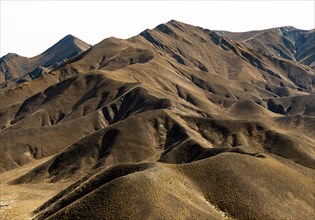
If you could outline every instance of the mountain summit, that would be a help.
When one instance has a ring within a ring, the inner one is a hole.
[[[4,56],[0,60],[0,79],[1,87],[4,88],[10,85],[12,86],[38,77],[44,73],[49,71],[54,68],[71,58],[90,48],[90,45],[77,38],[72,35],[67,35],[51,47],[42,53],[34,57],[30,58],[25,57],[15,54],[10,53]]]
[[[45,67],[54,68],[63,61],[75,56],[84,51],[85,51],[91,47],[90,45],[84,42],[78,38],[73,36],[74,35],[67,35],[51,47],[45,51],[43,53],[32,58],[31,59],[35,62],[37,66],[41,66]]]

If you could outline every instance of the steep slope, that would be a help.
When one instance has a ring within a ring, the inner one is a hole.
[[[277,109],[279,105],[277,100],[283,100],[287,97],[299,96],[301,100],[308,100],[306,110],[295,110],[294,115],[301,113],[305,114],[301,120],[314,114],[313,102],[309,95],[314,90],[313,85],[308,82],[314,80],[314,71],[306,69],[296,63],[266,57],[251,51],[215,34],[211,31],[177,22],[171,21],[152,30],[146,30],[139,35],[127,40],[112,38],[106,39],[79,56],[47,74],[53,76],[54,80],[46,82],[47,89],[20,102],[16,93],[11,96],[12,91],[20,90],[19,93],[27,94],[22,89],[24,85],[8,92],[3,98],[1,134],[4,140],[0,148],[7,156],[2,162],[2,171],[21,165],[34,158],[22,155],[33,155],[32,148],[42,152],[42,157],[49,156],[74,143],[84,134],[90,133],[139,113],[154,109],[170,109],[177,114],[199,117],[211,117],[228,120],[242,119],[263,122],[269,121],[273,127],[268,129],[279,134],[283,140],[287,139],[289,152],[284,154],[302,164],[313,167],[312,147],[314,143],[308,141],[312,134],[307,126],[300,130],[307,139],[303,140],[295,127],[292,131],[283,131],[274,119],[285,113]],[[64,144],[58,144],[58,148],[51,148],[39,139],[30,137],[29,134],[44,129],[48,139],[55,133],[57,128],[62,130],[77,125],[74,121],[82,121],[82,125],[89,122],[92,130],[79,129],[76,137],[66,135],[70,142],[61,137],[57,140]],[[14,149],[21,152],[25,150],[31,153],[15,155],[10,149]],[[13,141],[11,137],[18,133],[22,138]],[[225,147],[237,146],[234,140]],[[95,124],[100,116],[104,122]],[[270,150],[280,143],[273,143]],[[297,152],[302,156],[292,157]],[[31,83],[41,83],[42,79]],[[229,138],[226,133],[222,138]],[[62,82],[53,85],[57,80]],[[289,111],[289,106],[283,107]],[[245,141],[239,144],[249,144]],[[282,155],[282,151],[275,151]],[[297,78],[290,74],[296,74]]]
[[[129,39],[108,38],[36,79],[19,85],[0,95],[1,106],[0,111],[0,172],[4,174],[44,158],[49,158],[10,180],[9,184],[17,185],[22,184],[31,186],[42,183],[55,185],[66,183],[72,184],[33,213],[37,219],[88,218],[100,217],[109,219],[130,217],[135,218],[152,218],[158,214],[167,219],[179,218],[218,219],[226,218],[249,219],[295,218],[300,217],[306,219],[314,217],[314,188],[315,148],[315,110],[314,106],[315,70],[296,61],[268,55],[242,43],[238,43],[209,30],[172,20],[151,30],[146,30]]]
[[[257,31],[246,32],[240,33],[236,33],[224,31],[217,31],[216,33],[220,35],[224,36],[236,42],[245,44],[249,48],[263,53],[270,56],[276,56],[295,61],[302,64],[307,65],[314,69],[315,67],[315,30],[301,30],[290,26],[281,27],[272,29]]]
[[[31,58],[23,57],[16,54],[11,53],[4,56],[0,59],[0,78],[1,88],[12,86],[37,78],[52,69],[56,67],[67,60],[73,57],[90,48],[90,45],[75,37],[71,35],[68,35],[59,41],[54,45],[39,55]]]
[[[31,57],[32,61],[36,63],[36,66],[42,66],[47,67],[54,68],[57,66],[66,59],[73,57],[82,52],[85,51],[90,48],[90,45],[84,42],[76,37],[72,35],[67,35],[59,41],[54,45],[45,51],[43,53],[32,58]]]

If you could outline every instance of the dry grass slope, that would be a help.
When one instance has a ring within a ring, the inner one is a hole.
[[[313,37],[312,32],[281,29],[282,36],[275,29],[239,34],[215,32],[173,20],[126,40],[112,37],[104,40],[58,66],[49,72],[34,80],[20,84],[0,95],[0,178],[4,179],[2,186],[9,190],[18,189],[30,196],[34,192],[37,196],[32,208],[37,210],[21,210],[21,215],[41,219],[156,219],[311,219],[315,217],[314,196],[315,172],[315,106],[314,102],[315,72],[304,45]],[[298,52],[289,54],[287,46],[283,52],[289,57],[272,55],[262,51],[267,39],[278,42],[279,38],[288,40],[299,48]],[[40,197],[35,187],[42,184],[44,191],[51,186],[52,191]],[[19,210],[16,204],[9,209],[3,209],[3,216],[11,216],[10,211]],[[305,38],[294,38],[289,32],[301,34]],[[2,196],[5,204],[11,201]],[[81,48],[83,43],[73,40]],[[39,207],[39,202],[47,201]],[[31,190],[26,193],[25,187]]]

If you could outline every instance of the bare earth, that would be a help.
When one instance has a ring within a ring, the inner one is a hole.
[[[315,219],[315,105],[314,30],[301,30],[291,27],[284,27],[243,33],[217,32],[172,20],[153,29],[148,29],[129,39],[107,38],[92,47],[72,36],[68,36],[41,55],[40,59],[53,62],[62,58],[52,69],[33,79],[29,78],[23,83],[10,79],[12,87],[2,90],[0,96],[0,191],[1,219],[216,219]],[[16,74],[27,60],[11,55],[1,58],[2,80],[7,76],[20,78]],[[71,56],[63,51],[72,48],[77,55]]]
[[[58,184],[46,183],[42,182],[42,183],[29,184],[15,185],[7,184],[11,181],[19,176],[23,175],[28,172],[32,169],[50,158],[47,158],[32,162],[22,167],[6,172],[0,174],[0,219],[10,219],[14,220],[31,219],[33,215],[32,212],[33,211],[42,204],[60,191],[60,189],[67,187],[71,182],[59,182]]]

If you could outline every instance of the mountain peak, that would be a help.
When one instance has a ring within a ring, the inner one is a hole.
[[[299,30],[293,26],[281,26],[283,27],[279,27],[278,29],[289,30]]]
[[[31,73],[40,67],[41,68],[53,69],[62,63],[86,50],[92,46],[74,36],[70,34],[68,34],[52,46],[42,53],[36,56],[31,58],[23,57],[15,53],[9,53],[0,59],[1,66],[0,71],[0,84],[5,80],[12,80],[20,78],[25,76],[29,73]],[[8,74],[3,74],[8,71]]]
[[[72,42],[74,43],[79,42],[83,42],[82,40],[75,36],[71,34],[68,34],[59,41],[56,43],[63,42],[69,42],[67,43]],[[90,46],[90,45],[84,42],[85,44]]]
[[[56,43],[60,42],[65,41],[75,41],[77,38],[78,40],[78,38],[71,34],[68,34],[65,36],[59,41]]]
[[[171,20],[166,23],[182,23],[182,22],[172,19]]]
[[[90,48],[92,46],[74,36],[70,34],[68,34],[63,38],[56,43],[41,54],[37,56],[32,58],[34,60],[40,60],[39,62],[41,66],[47,67],[52,65],[58,61],[70,58]]]
[[[70,38],[74,39],[78,37],[73,36],[75,35],[69,34],[64,37],[65,38]]]
[[[58,50],[64,48],[71,49],[68,47],[72,46],[73,48],[73,46],[80,50],[85,50],[89,48],[91,46],[78,38],[70,34],[68,34],[51,47],[42,53],[43,54],[49,53],[51,52],[55,52],[55,50]]]
[[[292,26],[284,26],[276,28],[277,31],[281,33],[288,33],[294,31],[300,31],[300,29],[298,29]]]

